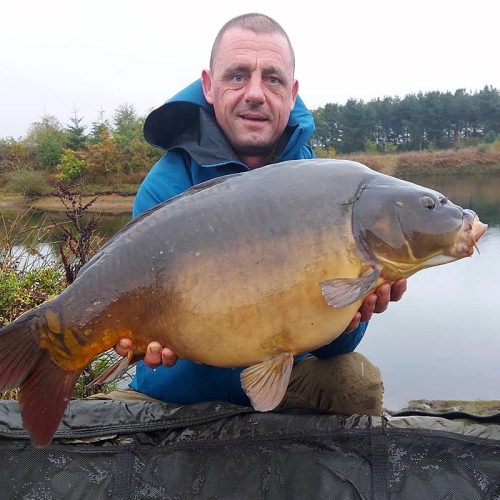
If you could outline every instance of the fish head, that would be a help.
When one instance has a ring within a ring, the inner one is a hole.
[[[487,225],[482,223],[474,211],[461,208],[439,192],[408,182],[388,177],[382,175],[382,181],[378,180],[373,183],[366,183],[362,188],[354,204],[353,213],[353,229],[356,240],[364,252],[385,270],[385,275],[393,278],[409,276],[422,269],[451,262],[473,254],[477,242],[486,230]]]

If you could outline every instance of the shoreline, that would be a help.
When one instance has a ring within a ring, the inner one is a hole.
[[[32,200],[27,199],[21,196],[11,196],[4,198],[0,197],[0,209],[27,209],[32,208],[36,210],[64,212],[66,209],[62,202],[55,196],[46,196]],[[95,202],[87,209],[89,212],[118,214],[119,213],[130,213],[132,210],[135,196],[122,196],[114,194],[99,196]],[[93,198],[93,196],[83,196],[82,203],[89,203]]]
[[[396,414],[400,412],[413,411],[419,411],[439,414],[453,412],[462,412],[478,416],[487,416],[500,414],[500,400],[434,400],[420,399],[418,400],[409,400],[407,404],[402,408],[397,410],[385,409],[389,414]]]

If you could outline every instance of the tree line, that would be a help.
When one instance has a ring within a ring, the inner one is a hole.
[[[331,103],[312,111],[316,125],[316,130],[312,139],[313,146],[327,151],[332,149],[337,153],[345,154],[363,151],[372,152],[388,152],[430,150],[472,146],[482,143],[491,143],[500,137],[500,90],[486,85],[483,90],[476,92],[468,92],[464,89],[458,89],[454,93],[436,91],[406,95],[403,99],[396,97],[379,98],[366,102],[362,100],[350,99],[343,105]]]
[[[145,116],[139,116],[132,104],[124,103],[116,109],[111,120],[105,117],[105,113],[101,110],[88,128],[83,122],[84,118],[74,109],[68,124],[62,125],[54,115],[46,114],[38,121],[31,124],[25,137],[19,139],[9,138],[0,139],[0,174],[22,170],[34,170],[56,175],[61,181],[72,182],[84,177],[94,181],[110,175],[132,174],[149,170],[163,153],[145,143],[142,131]]]
[[[312,111],[316,126],[311,142],[319,156],[361,152],[384,153],[460,148],[492,143],[500,138],[500,90],[486,85],[482,90],[474,92],[458,89],[454,93],[437,91],[407,95],[402,99],[398,97],[386,97],[368,101],[350,99],[344,104],[329,103]],[[147,144],[144,139],[142,129],[146,117],[138,115],[133,105],[124,103],[115,110],[110,121],[102,110],[88,128],[75,109],[65,126],[52,115],[46,114],[38,121],[31,124],[25,137],[0,139],[0,174],[31,170],[54,176],[65,182],[72,182],[84,178],[91,182],[109,180],[113,176],[118,182],[125,177],[139,183],[163,153]]]

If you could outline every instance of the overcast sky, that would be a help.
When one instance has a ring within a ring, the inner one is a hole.
[[[248,12],[262,12],[276,19],[288,33],[296,53],[296,76],[300,83],[300,94],[309,108],[313,109],[331,102],[343,103],[350,98],[369,100],[376,97],[393,96],[432,90],[453,91],[461,87],[470,91],[481,90],[486,84],[500,88],[498,21],[498,0],[478,0],[468,3],[448,0],[310,1],[254,0],[246,5],[238,1],[128,0],[0,0],[0,137],[23,136],[32,122],[39,120],[44,113],[54,115],[65,124],[75,107],[87,123],[96,119],[101,106],[109,119],[119,104],[129,102],[142,114],[159,105],[197,78],[208,63],[211,45],[220,27],[232,17]]]

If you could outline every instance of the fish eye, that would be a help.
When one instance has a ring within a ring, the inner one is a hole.
[[[433,210],[435,207],[435,203],[433,199],[432,198],[428,196],[424,196],[421,201],[425,208],[431,210]]]

